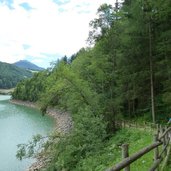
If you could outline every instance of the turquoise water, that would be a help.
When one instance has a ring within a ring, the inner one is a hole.
[[[40,112],[38,110],[30,108],[23,106],[12,104],[9,102],[10,96],[8,96],[0,95],[0,171],[25,171],[32,162],[33,164],[33,159],[25,159],[21,161],[17,160],[16,158],[17,144],[26,143],[31,139],[33,135],[39,134],[46,135],[52,130],[54,126],[54,122],[53,119],[47,116],[42,116]]]

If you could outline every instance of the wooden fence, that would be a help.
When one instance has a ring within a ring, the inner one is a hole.
[[[158,171],[160,167],[160,171],[162,171],[167,163],[168,160],[171,155],[171,127],[166,128],[158,127],[157,132],[154,136],[154,142],[150,145],[142,149],[136,153],[130,156],[129,155],[128,149],[129,145],[127,144],[123,144],[122,147],[122,156],[123,160],[112,168],[105,170],[108,171],[119,171],[123,169],[125,170],[123,171],[128,171],[132,170],[130,168],[131,163],[135,162],[139,158],[153,150],[154,151],[154,155],[153,162],[150,168],[149,167],[149,171]]]
[[[120,120],[116,120],[115,123],[114,122],[116,128],[138,128],[144,130],[148,130],[155,131],[161,127],[161,124],[160,126],[157,124],[152,123],[148,122],[137,123],[137,122],[132,121]]]

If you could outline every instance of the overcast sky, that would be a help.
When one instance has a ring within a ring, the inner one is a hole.
[[[89,24],[90,20],[94,19],[98,8],[101,4],[106,3],[115,5],[115,0],[0,0],[0,61],[5,62],[12,63],[22,59],[28,60],[40,66],[44,67],[48,67],[51,61],[55,61],[59,58],[65,55],[70,56],[75,53],[81,48],[86,46],[86,40],[88,36],[89,28]]]

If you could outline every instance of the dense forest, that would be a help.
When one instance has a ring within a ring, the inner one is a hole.
[[[45,112],[48,106],[71,112],[74,123],[74,127],[70,134],[55,141],[51,142],[47,148],[47,154],[51,160],[50,164],[47,166],[47,170],[97,170],[101,170],[94,166],[92,162],[89,166],[86,159],[91,157],[95,153],[97,153],[110,138],[115,130],[114,121],[121,118],[151,121],[155,123],[161,122],[165,122],[171,112],[171,26],[171,0],[125,0],[122,4],[117,2],[114,6],[105,4],[101,5],[97,11],[98,17],[90,22],[90,30],[87,42],[91,45],[87,48],[83,48],[78,52],[69,58],[65,57],[53,64],[51,68],[36,74],[31,79],[20,82],[17,86],[13,94],[13,98],[38,102],[41,106],[42,112]]]
[[[11,64],[6,63],[2,62],[0,62],[0,88],[5,89],[14,88],[17,84],[20,81],[24,79],[32,77],[33,74],[29,71],[24,69],[18,68],[18,67]]]

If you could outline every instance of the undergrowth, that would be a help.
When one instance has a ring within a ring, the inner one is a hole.
[[[104,144],[104,148],[97,152],[92,155],[88,156],[84,159],[79,162],[77,166],[76,171],[103,171],[113,166],[117,163],[121,161],[121,145],[125,143],[129,143],[129,151],[130,155],[136,152],[146,146],[152,143],[152,134],[148,132],[148,133],[139,130],[133,129],[129,128],[131,129],[123,129],[118,131],[111,137],[109,141]],[[137,170],[141,171],[148,170],[148,169],[152,163],[153,153],[154,152],[151,152],[146,155],[135,162],[135,163],[131,165],[131,169],[137,171]]]

